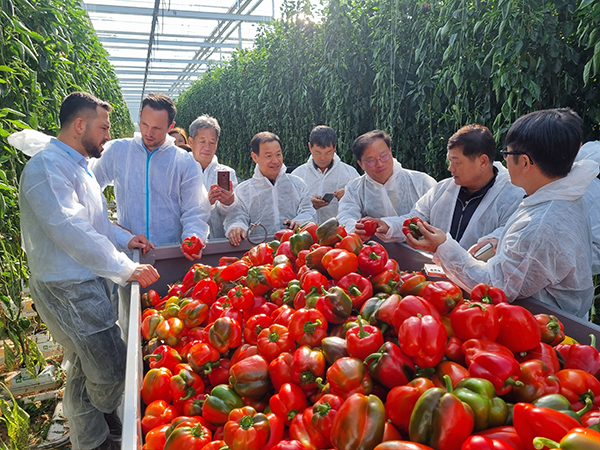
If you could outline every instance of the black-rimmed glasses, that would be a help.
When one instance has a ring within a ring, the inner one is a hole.
[[[500,152],[504,160],[506,161],[509,155],[526,155],[528,158],[531,164],[533,165],[534,163],[530,155],[524,152],[512,151],[505,150],[501,150]]]

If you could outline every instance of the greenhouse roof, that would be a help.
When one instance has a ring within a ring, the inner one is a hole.
[[[84,4],[99,39],[109,54],[109,60],[114,67],[133,121],[137,122],[141,100],[147,94],[153,92],[165,93],[174,99],[195,80],[205,72],[207,68],[227,60],[235,48],[252,48],[259,24],[269,22],[274,18],[279,0],[200,0],[193,2],[178,0],[85,0]]]

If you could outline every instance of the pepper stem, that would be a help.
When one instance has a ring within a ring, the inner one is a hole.
[[[594,348],[596,348],[596,336],[593,334],[588,335],[590,336],[591,340],[590,346]]]
[[[370,362],[370,360],[374,359],[376,364],[379,361],[383,355],[383,353],[378,353],[380,352],[376,353],[373,353],[367,356],[363,362],[366,366],[369,366]]]
[[[182,397],[178,400],[183,401],[187,400],[190,398],[196,393],[196,389],[192,388],[188,388],[186,392],[186,393],[185,397]]]
[[[156,358],[155,361],[160,359],[161,357],[162,359],[162,353],[159,353],[155,354],[149,354],[143,357],[144,360],[146,360],[150,358]]]
[[[362,293],[356,285],[352,284],[348,289],[349,294],[353,296],[358,296],[362,295]]]
[[[449,375],[445,374],[443,377],[445,383],[446,389],[446,390],[448,393],[452,393],[453,392],[453,388],[452,381]]]
[[[279,339],[279,334],[275,331],[274,331],[269,334],[268,338],[270,342],[277,342]]]
[[[321,325],[323,323],[318,318],[316,322],[306,321],[303,327],[304,332],[310,334],[314,333],[315,330],[317,326]]]
[[[377,260],[381,259],[381,255],[380,257],[376,252],[370,252],[369,257],[372,260]]]
[[[585,406],[580,410],[575,412],[579,417],[581,417],[586,413],[592,409],[593,405],[593,401],[591,397],[586,395],[585,400]]]
[[[315,414],[317,414],[322,417],[324,417],[329,413],[331,409],[331,405],[327,402],[318,405],[313,409]]]
[[[240,427],[246,430],[250,428],[254,425],[254,421],[252,417],[248,415],[244,415],[239,421]]]
[[[560,444],[557,442],[547,438],[541,437],[537,437],[533,439],[533,445],[536,450],[539,450],[545,448],[543,447],[547,447],[551,449],[560,449]]]
[[[357,336],[361,339],[363,339],[371,335],[366,331],[364,329],[362,325],[362,317],[359,315],[357,318],[357,322],[360,330],[357,334]]]
[[[523,386],[523,382],[514,380],[512,377],[509,377],[509,378],[505,380],[505,385],[509,385],[516,386],[518,387]]]

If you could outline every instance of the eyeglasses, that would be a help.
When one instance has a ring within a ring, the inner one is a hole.
[[[524,152],[502,150],[500,152],[504,160],[506,161],[509,155],[526,155],[528,158],[531,164],[533,165],[534,163],[530,155]]]
[[[367,166],[371,167],[375,167],[378,161],[385,163],[389,161],[392,156],[391,153],[383,153],[377,158],[371,159],[364,161],[363,161]]]

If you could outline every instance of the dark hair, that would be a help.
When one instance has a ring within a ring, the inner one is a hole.
[[[380,139],[384,140],[387,146],[387,147],[391,149],[391,139],[389,134],[384,131],[380,130],[373,130],[362,135],[355,139],[352,145],[352,150],[355,156],[357,161],[360,161],[365,150],[368,146],[372,144],[375,140]]]
[[[180,127],[176,127],[172,129],[167,133],[171,136],[178,133],[179,134],[184,138],[184,142],[187,144],[188,141],[187,136],[187,135],[184,129]]]
[[[175,117],[177,112],[176,108],[171,98],[164,94],[156,93],[151,93],[143,99],[141,111],[146,106],[150,106],[151,108],[158,111],[163,110],[167,111],[169,124],[173,123]]]
[[[321,125],[314,128],[310,133],[309,142],[311,146],[317,146],[323,148],[329,147],[331,144],[334,148],[337,147],[337,137],[336,133],[334,129],[328,126]]]
[[[260,150],[259,148],[261,143],[265,143],[275,141],[277,141],[282,149],[283,149],[282,143],[279,137],[276,134],[266,131],[255,134],[251,141],[251,148],[252,152],[258,155]]]
[[[96,113],[97,106],[99,106],[109,112],[112,112],[112,107],[109,103],[99,99],[91,94],[84,92],[77,91],[69,94],[63,100],[60,108],[59,117],[61,128],[63,128],[67,126],[75,120],[79,114],[83,113],[84,111]]]
[[[488,156],[490,164],[495,160],[496,150],[496,145],[492,134],[488,128],[484,126],[476,124],[471,124],[462,127],[449,138],[447,146],[448,150],[461,147],[463,155],[472,160],[484,154]]]
[[[582,120],[575,112],[568,108],[535,111],[521,117],[510,127],[505,139],[505,146],[510,146],[512,151],[526,153],[546,176],[554,178],[566,176],[570,171],[581,144],[583,136],[582,125]]]

